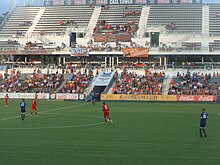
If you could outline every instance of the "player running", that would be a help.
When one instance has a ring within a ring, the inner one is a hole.
[[[208,113],[205,112],[205,108],[202,108],[202,110],[200,116],[200,130],[199,131],[201,139],[202,137],[202,130],[203,132],[205,137],[207,137],[207,135],[205,129],[206,125],[206,121],[208,118]]]
[[[109,121],[112,123],[113,123],[113,122],[110,116],[109,111],[110,109],[108,105],[104,102],[103,101],[102,110],[104,113],[104,120],[106,125]]]
[[[21,119],[24,120],[25,119],[26,109],[27,104],[26,103],[24,99],[23,98],[21,103],[20,104],[21,112],[20,116],[21,114]]]
[[[5,107],[9,107],[8,106],[9,97],[7,93],[5,96]]]
[[[37,115],[37,100],[35,98],[32,103],[32,105],[31,116],[33,116],[33,112],[36,117]]]

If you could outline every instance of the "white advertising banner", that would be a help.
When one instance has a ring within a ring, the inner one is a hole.
[[[9,98],[20,99],[34,99],[35,97],[35,93],[0,93],[0,98],[5,98],[5,95],[8,94]],[[49,93],[38,93],[37,96],[38,94],[38,99],[49,99]]]
[[[56,94],[56,99],[61,100],[78,100],[78,94],[72,94],[64,93],[62,94]]]

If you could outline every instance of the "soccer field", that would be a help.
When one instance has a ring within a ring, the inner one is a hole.
[[[19,116],[20,109],[19,104],[19,100],[10,100],[8,109],[4,107],[4,101],[1,99],[0,120],[0,164],[3,165],[100,165],[186,165],[200,165],[204,164],[217,165],[220,161],[220,115],[219,117],[220,110],[219,105],[209,104],[181,103],[160,103],[138,102],[106,102],[110,107],[110,113],[114,123],[106,125],[103,122],[101,107],[102,103],[96,103],[96,105],[86,102],[41,101],[38,102],[39,115],[36,117],[29,117],[32,102],[28,101],[28,114],[23,122]],[[209,115],[207,123],[207,138],[200,138],[198,133],[199,129],[200,113],[202,107],[205,107]]]

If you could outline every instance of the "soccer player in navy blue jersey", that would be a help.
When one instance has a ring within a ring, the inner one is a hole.
[[[206,130],[205,131],[206,125],[206,121],[208,118],[208,114],[209,113],[205,112],[205,108],[202,108],[202,110],[200,116],[200,130],[199,131],[201,139],[202,137],[202,132],[203,132],[205,137],[207,137]]]
[[[91,94],[91,102],[94,106],[95,105],[96,99],[96,97],[95,99],[96,95],[94,91],[92,91]]]
[[[24,120],[26,112],[26,107],[27,105],[24,99],[23,98],[21,104],[20,102],[21,114],[21,119]]]

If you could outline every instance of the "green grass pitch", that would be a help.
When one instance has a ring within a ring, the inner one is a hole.
[[[212,104],[180,103],[160,103],[138,102],[106,102],[110,107],[110,113],[114,123],[106,125],[103,122],[101,107],[102,103],[96,103],[96,105],[86,102],[43,101],[38,102],[39,115],[36,117],[27,116],[23,122],[19,116],[20,109],[18,100],[11,100],[10,100],[8,109],[4,107],[4,100],[1,100],[0,119],[0,165],[198,165],[208,164],[213,165],[218,165],[220,161],[220,106]],[[199,131],[200,111],[204,106],[207,110],[209,117],[207,124],[207,138],[200,138],[198,132]],[[29,114],[32,102],[28,101],[28,114]]]

